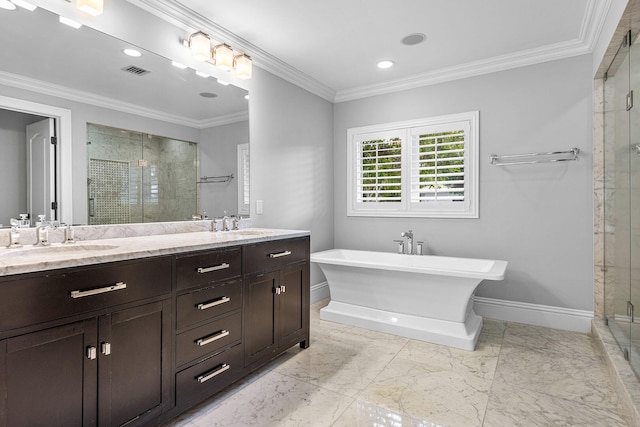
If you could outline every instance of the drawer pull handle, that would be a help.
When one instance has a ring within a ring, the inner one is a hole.
[[[282,252],[269,254],[269,257],[272,258],[278,258],[290,255],[293,253],[290,251],[284,251]]]
[[[224,337],[228,336],[230,334],[228,330],[223,330],[219,332],[208,337],[203,338],[196,340],[196,344],[199,346],[203,346],[213,342]]]
[[[221,298],[211,302],[205,303],[200,303],[196,306],[198,310],[204,310],[223,304],[231,301],[232,300],[228,297],[225,296],[221,297]]]
[[[208,373],[201,375],[196,378],[199,383],[203,383],[226,371],[230,369],[230,365],[226,364],[222,364],[220,367]]]
[[[86,290],[79,290],[71,291],[71,297],[75,299],[104,293],[115,291],[127,288],[127,284],[123,282],[118,282],[114,285],[96,289]]]
[[[219,270],[228,269],[231,265],[227,263],[223,263],[217,266],[207,267],[201,267],[197,268],[197,272],[201,274]]]

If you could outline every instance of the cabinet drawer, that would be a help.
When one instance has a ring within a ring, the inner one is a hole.
[[[233,344],[241,339],[241,312],[236,313],[199,327],[184,332],[177,335],[176,363],[177,367],[190,361],[216,351]]]
[[[7,330],[62,318],[152,297],[171,293],[171,257],[144,260],[109,264],[86,268],[79,268],[38,275],[27,275],[11,280],[0,282],[0,299],[3,303],[3,308],[0,312],[0,330]]]
[[[239,247],[232,249],[224,249],[185,256],[178,257],[176,261],[177,281],[177,290],[185,289],[200,285],[224,280],[241,275],[241,251]]]
[[[224,314],[240,308],[242,305],[242,284],[241,280],[236,280],[185,294],[177,297],[177,330]]]
[[[178,407],[205,398],[226,387],[237,378],[243,367],[242,358],[242,345],[237,345],[198,364],[184,370],[176,374],[176,403]]]
[[[290,263],[306,260],[309,255],[309,238],[297,239],[281,240],[247,246],[245,250],[245,273],[250,273],[275,269]]]

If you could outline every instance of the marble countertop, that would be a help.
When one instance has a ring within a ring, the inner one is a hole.
[[[18,248],[0,248],[0,276],[26,273],[141,258],[217,248],[297,237],[310,236],[309,231],[295,230],[252,228],[246,228],[234,231],[218,232],[202,231],[168,234],[88,240],[82,240],[72,244],[53,243],[49,246],[39,247],[28,245]]]

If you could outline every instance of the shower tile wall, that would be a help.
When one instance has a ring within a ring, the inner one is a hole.
[[[198,212],[197,175],[197,144],[183,141],[93,124],[88,124],[87,152],[90,163],[92,159],[125,162],[129,164],[129,198],[131,223],[186,220],[191,218],[192,214]],[[119,223],[100,220],[95,217],[89,217],[89,224]],[[146,160],[146,166],[139,166],[139,160]]]

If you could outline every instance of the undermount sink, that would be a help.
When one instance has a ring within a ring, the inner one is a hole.
[[[237,235],[246,236],[264,236],[273,234],[273,232],[269,230],[253,230],[242,229],[238,230],[233,230],[232,233]]]
[[[37,256],[73,254],[80,252],[90,252],[105,251],[118,248],[116,245],[98,244],[62,244],[64,245],[44,246],[34,246],[9,249],[0,255],[2,257],[25,256]]]

